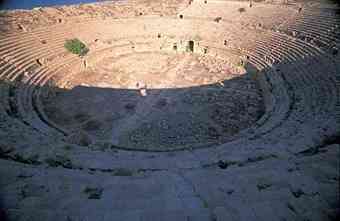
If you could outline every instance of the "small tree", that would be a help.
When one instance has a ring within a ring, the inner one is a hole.
[[[66,40],[64,47],[70,52],[77,55],[82,56],[86,55],[89,51],[85,44],[78,39],[73,39],[69,40]]]

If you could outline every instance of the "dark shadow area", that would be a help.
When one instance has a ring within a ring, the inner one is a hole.
[[[26,97],[22,94],[29,85],[23,85],[18,77],[16,82],[7,83],[2,81],[2,87],[7,89],[7,105],[6,112],[8,116],[21,120],[27,126],[31,126],[36,129],[44,131],[45,127],[40,128],[30,124],[36,124],[25,120],[33,116],[53,130],[60,132],[69,142],[84,145],[94,142],[102,142],[111,143],[118,148],[134,150],[160,151],[179,150],[189,148],[191,149],[216,145],[233,140],[237,133],[250,127],[264,114],[264,107],[262,95],[256,80],[256,71],[246,64],[247,73],[230,79],[210,84],[190,87],[153,89],[141,87],[140,89],[106,88],[78,85],[69,90],[53,86],[53,81],[41,88],[36,86],[33,97]],[[35,111],[29,113],[22,111],[30,109]],[[33,107],[26,107],[29,103]],[[32,99],[31,103],[26,99]]]

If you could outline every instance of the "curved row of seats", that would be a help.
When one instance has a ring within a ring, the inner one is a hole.
[[[271,136],[274,140],[276,136],[274,129],[280,133],[287,133],[288,126],[307,123],[320,116],[327,118],[334,109],[337,101],[338,95],[335,83],[336,71],[335,64],[331,62],[332,57],[313,45],[293,37],[268,30],[239,30],[239,33],[231,33],[229,46],[223,46],[223,40],[218,38],[206,41],[206,46],[222,50],[240,52],[240,57],[244,55],[248,56],[248,62],[255,66],[259,71],[259,77],[263,83],[261,84],[267,100],[267,109],[265,115],[251,128],[241,133],[240,139],[247,139],[247,137]],[[65,39],[77,37],[76,33],[72,31],[72,24],[64,26],[64,31],[62,32],[62,26],[57,26],[49,31],[37,30],[23,34],[15,34],[11,37],[1,38],[0,42],[1,80],[5,82],[17,82],[13,84],[4,84],[0,90],[2,105],[7,111],[12,109],[16,118],[22,118],[22,121],[45,134],[54,134],[56,129],[60,132],[64,131],[60,126],[50,122],[45,115],[39,98],[46,91],[43,87],[53,77],[81,65],[82,60],[75,56],[67,54],[63,46]],[[107,50],[111,47],[119,47],[130,41],[137,42],[138,38],[145,42],[153,36],[153,41],[157,41],[156,33],[149,33],[149,37],[132,35],[115,39],[109,44],[105,43],[101,46],[93,47],[94,53],[100,53],[100,50]],[[110,32],[106,31],[102,36],[89,37],[93,32],[89,27],[102,21],[98,20],[93,23],[81,25],[77,28],[77,32],[91,45],[99,37],[101,43],[109,40]],[[32,69],[37,63],[37,59],[45,58],[51,61]],[[105,25],[99,27],[100,31],[105,28],[118,22],[105,20]],[[178,18],[168,25],[178,25]],[[223,36],[222,31],[215,36]],[[132,49],[128,43],[126,47]],[[233,30],[237,30],[233,25]],[[112,37],[116,33],[111,33]],[[146,23],[151,20],[147,19]]]
[[[64,56],[65,50],[63,47],[63,42],[68,38],[72,37],[72,35],[64,32],[64,33],[60,35],[60,40],[54,41],[48,41],[50,51],[45,49],[48,46],[42,45],[33,38],[32,41],[23,42],[13,49],[5,50],[4,54],[7,58],[7,52],[15,54],[15,50],[20,52],[21,55],[10,61],[18,68],[8,69],[13,71],[3,71],[2,74],[3,79],[8,78],[10,75],[12,81],[23,75],[24,71],[17,72],[28,67],[36,65],[39,58],[46,58],[47,61],[51,57],[59,56],[61,54],[60,58],[52,60],[46,67],[45,63],[42,67],[38,67],[31,72],[25,75],[19,85],[12,90],[18,91],[16,98],[18,98],[18,111],[25,123],[33,122],[32,125],[35,129],[41,130],[47,132],[48,130],[41,123],[38,119],[43,118],[45,122],[49,120],[45,117],[37,115],[34,110],[32,100],[33,94],[35,87],[43,87],[46,82],[57,73],[66,73],[71,71],[77,71],[73,68],[78,66],[82,61],[76,56],[68,55]],[[145,38],[149,41],[147,37],[151,36],[138,36],[134,38],[132,37],[128,39],[118,39],[106,45],[112,51],[114,47],[119,48],[124,47],[131,51],[131,41],[134,41],[134,46],[138,46],[134,50],[139,49],[138,44],[145,44]],[[48,123],[56,128],[58,128],[54,123],[48,122]],[[24,50],[20,46],[28,44],[27,49],[23,46]],[[40,36],[45,39],[47,34]],[[9,73],[15,73],[15,76],[8,74]],[[38,111],[40,115],[42,114],[42,111]],[[154,46],[154,48],[158,48],[159,47]],[[60,128],[59,131],[63,131]]]
[[[287,5],[267,4],[263,4],[255,3],[253,7],[249,8],[249,2],[219,1],[209,1],[206,5],[203,1],[198,3],[193,3],[195,7],[190,7],[183,11],[184,17],[189,19],[196,15],[197,11],[206,16],[205,18],[221,17],[223,21],[227,21],[240,24],[241,25],[248,25],[265,29],[273,30],[277,30],[281,32],[314,44],[320,47],[329,48],[339,44],[339,40],[338,36],[340,31],[340,17],[338,16],[336,7],[327,9],[310,7],[306,3],[303,7],[295,5],[285,6]],[[240,13],[236,10],[240,7],[245,8],[245,12]],[[300,12],[299,8],[303,9]],[[277,19],[272,19],[274,17]]]
[[[295,36],[306,41],[306,42],[310,42],[320,47],[327,48],[333,47],[337,43],[339,39],[338,35],[340,30],[340,17],[336,13],[336,8],[330,10],[326,10],[321,8],[315,8],[305,7],[299,14],[296,18],[293,23],[288,24],[284,27],[280,27],[280,31],[282,31]]]

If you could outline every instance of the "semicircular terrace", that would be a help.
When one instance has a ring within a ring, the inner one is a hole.
[[[338,211],[336,189],[339,178],[339,36],[339,7],[328,2],[293,1],[288,4],[278,1],[252,2],[219,0],[191,1],[145,1],[88,4],[76,6],[37,9],[30,11],[15,11],[1,12],[2,32],[0,36],[0,135],[1,175],[6,178],[0,181],[0,204],[9,220],[219,220],[335,220]],[[69,53],[64,47],[65,40],[78,38],[90,48],[89,54],[81,57]]]

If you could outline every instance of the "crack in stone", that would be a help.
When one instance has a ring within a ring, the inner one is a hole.
[[[197,190],[196,186],[195,185],[190,179],[186,178],[182,172],[183,171],[179,171],[175,173],[177,175],[186,183],[191,187],[193,194],[194,192],[194,197],[195,197],[202,203],[203,207],[209,210],[210,216],[210,220],[212,221],[216,221],[216,218],[213,212],[213,210],[209,205],[208,203],[201,195]]]

